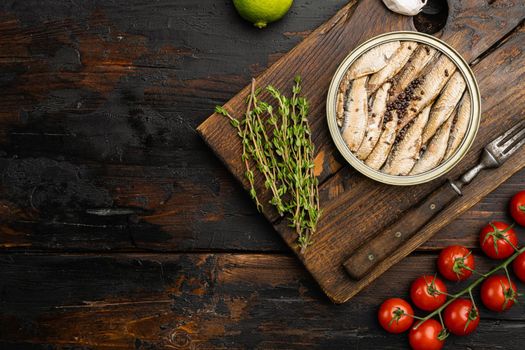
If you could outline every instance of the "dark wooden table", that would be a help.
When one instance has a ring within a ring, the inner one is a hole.
[[[490,219],[510,220],[505,209],[512,194],[525,186],[525,169],[346,304],[332,305],[228,173],[194,131],[216,105],[224,102],[345,4],[347,0],[297,1],[288,18],[260,32],[238,18],[229,0],[111,1],[4,0],[0,5],[0,253],[0,349],[152,349],[259,348],[394,349],[407,347],[406,336],[390,336],[380,329],[375,318],[378,305],[389,296],[407,296],[410,281],[421,273],[433,272],[438,249],[455,242],[477,249],[477,231]],[[483,310],[478,332],[466,338],[449,337],[446,347],[462,349],[521,349],[525,336],[524,302],[503,315]],[[486,270],[492,263],[479,256],[479,265]],[[523,31],[523,22],[513,32]]]

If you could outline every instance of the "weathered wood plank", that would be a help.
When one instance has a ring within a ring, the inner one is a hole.
[[[8,193],[4,190],[0,210],[2,217],[0,224],[0,248],[6,250],[54,250],[58,251],[79,250],[95,251],[114,250],[136,251],[142,249],[178,252],[184,251],[217,250],[254,252],[265,251],[289,252],[288,248],[266,220],[258,214],[248,198],[237,188],[220,164],[212,171],[199,168],[187,168],[181,169],[128,166],[101,166],[90,164],[88,169],[71,166],[66,162],[56,162],[33,159],[15,160],[3,164],[0,168],[4,181],[12,191]],[[477,231],[490,220],[511,221],[507,209],[507,203],[514,193],[525,188],[525,170],[522,170],[419,248],[425,250],[436,250],[450,244],[461,244],[477,248]],[[23,173],[26,182],[11,180],[7,174]],[[55,190],[63,186],[68,189],[59,196]],[[33,209],[28,201],[33,193]],[[41,171],[50,175],[40,178]],[[79,177],[74,175],[79,170]]]
[[[209,162],[208,167],[156,167],[113,165],[102,166],[96,163],[88,163],[78,166],[66,161],[55,161],[45,158],[8,159],[0,161],[0,174],[2,174],[0,240],[0,247],[7,249],[102,250],[130,250],[147,249],[184,251],[210,249],[235,250],[284,250],[284,245],[273,233],[270,224],[261,217],[225,171],[212,156],[208,156]]]
[[[321,24],[345,4],[347,0],[332,0],[295,6],[293,14],[264,31],[257,30],[238,17],[231,2],[180,0],[175,3],[138,0],[122,2],[92,1],[76,6],[60,1],[48,1],[44,7],[39,1],[29,0],[22,2],[5,1],[0,4],[0,83],[2,87],[0,102],[0,198],[3,216],[0,226],[0,244],[3,249],[110,250],[160,249],[165,250],[284,250],[284,243],[271,234],[271,227],[258,215],[249,201],[195,132],[195,128],[217,104],[223,103],[277,57],[302,40],[304,33]],[[133,214],[105,216],[86,213],[91,209],[128,210]]]
[[[50,159],[46,157],[3,158],[0,162],[2,209],[3,217],[0,233],[1,247],[47,249],[88,249],[95,250],[136,248],[156,245],[158,249],[234,249],[273,250],[282,245],[279,240],[268,234],[272,229],[257,213],[253,205],[214,157],[205,151],[196,152],[179,152],[177,159],[172,158],[173,165],[149,166],[105,165],[94,162]],[[111,215],[122,209],[130,214]]]
[[[5,255],[0,259],[0,285],[2,292],[0,307],[0,343],[3,349],[38,349],[50,346],[57,349],[80,347],[87,349],[118,349],[215,348],[242,349],[261,348],[298,349],[306,346],[314,348],[403,348],[407,346],[406,335],[395,336],[386,334],[375,321],[378,305],[386,298],[396,296],[406,297],[410,282],[419,274],[434,272],[435,256],[426,254],[409,257],[388,272],[350,303],[337,306],[329,302],[313,280],[294,258],[269,255],[218,254],[168,255],[141,254],[98,256],[72,255],[67,256]],[[497,347],[518,350],[524,327],[523,308],[519,303],[506,313],[495,313],[482,309],[482,320],[478,331],[467,338],[451,337],[446,341],[449,348],[469,347],[487,349]],[[476,255],[478,265],[484,272],[493,262]],[[449,284],[450,289],[456,290],[462,286]],[[514,336],[497,336],[510,333]]]

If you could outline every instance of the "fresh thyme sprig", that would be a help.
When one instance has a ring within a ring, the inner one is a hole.
[[[247,101],[247,109],[241,122],[236,119],[224,108],[220,106],[216,106],[216,112],[227,117],[235,128],[242,141],[243,149],[241,157],[245,165],[245,174],[250,186],[250,194],[260,211],[264,208],[258,199],[255,187],[255,176],[250,164],[251,159],[264,182],[265,188],[271,192],[272,197],[269,203],[274,206],[281,216],[287,216],[290,221],[290,226],[294,228],[298,236],[298,243],[303,253],[311,241],[312,236],[315,232],[320,215],[318,181],[314,173],[314,147],[308,122],[308,102],[304,97],[300,97],[301,89],[301,77],[295,77],[291,98],[288,98],[271,85],[265,89],[276,100],[276,109],[270,104],[259,99],[258,95],[260,91],[255,89],[255,80],[252,79],[251,91]]]

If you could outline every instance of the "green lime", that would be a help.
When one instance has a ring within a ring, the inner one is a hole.
[[[252,23],[258,28],[262,28],[266,27],[268,23],[274,22],[282,18],[289,10],[294,0],[233,0],[235,6],[238,12],[243,18]]]

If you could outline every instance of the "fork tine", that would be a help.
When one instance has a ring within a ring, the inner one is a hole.
[[[523,138],[523,139],[513,146],[508,150],[505,151],[505,157],[509,157],[510,156],[518,150],[521,146],[525,145],[525,138]]]
[[[519,121],[516,125],[511,128],[506,132],[491,142],[493,144],[497,146],[501,146],[501,142],[511,135],[517,130],[522,128],[525,127],[525,120]]]
[[[525,124],[524,127],[515,134],[510,139],[505,141],[505,142],[501,147],[505,149],[505,148],[509,148],[512,147],[515,142],[521,140],[525,135]]]

